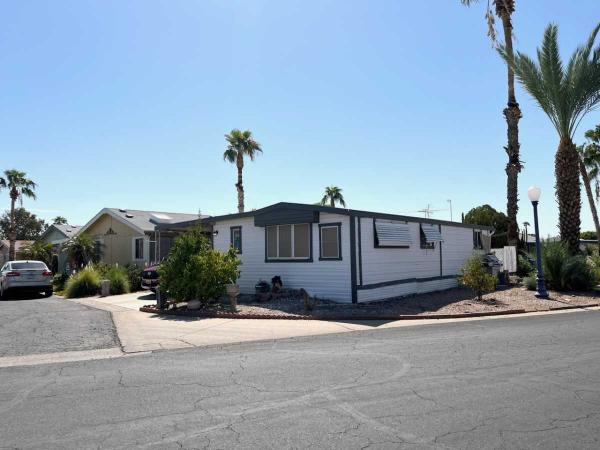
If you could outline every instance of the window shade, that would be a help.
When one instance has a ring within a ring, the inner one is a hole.
[[[404,224],[375,221],[375,230],[379,246],[388,247],[409,247],[412,242],[408,225]]]
[[[437,225],[421,223],[421,229],[425,237],[426,243],[444,242],[442,237],[438,226]]]

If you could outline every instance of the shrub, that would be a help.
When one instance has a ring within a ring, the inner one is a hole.
[[[130,291],[133,292],[137,291],[141,289],[142,268],[134,264],[130,264],[125,266],[127,272],[128,282],[129,280]]]
[[[475,255],[468,258],[461,270],[461,275],[459,278],[459,283],[473,290],[477,295],[479,300],[481,300],[483,293],[493,291],[496,286],[497,278],[491,274],[488,273],[482,263],[482,257]]]
[[[534,270],[533,266],[532,265],[527,258],[523,255],[518,255],[517,260],[517,275],[521,277],[526,277],[531,274]]]
[[[130,288],[127,271],[124,267],[114,266],[107,270],[105,277],[110,281],[110,295],[118,295],[130,292]]]
[[[523,279],[523,282],[526,288],[531,291],[535,291],[537,288],[537,282],[535,274],[533,274],[528,276]]]
[[[87,267],[72,276],[67,282],[65,288],[65,296],[68,298],[76,298],[94,295],[98,293],[101,277],[95,269],[91,267]]]
[[[65,287],[66,282],[68,281],[69,277],[68,273],[64,272],[62,273],[58,273],[54,275],[53,280],[53,290],[56,291],[63,291]]]
[[[159,270],[161,290],[177,302],[199,299],[205,306],[211,300],[219,297],[225,293],[225,285],[236,281],[239,276],[238,267],[240,263],[235,250],[231,249],[225,253],[217,251],[211,249],[209,240],[197,230],[193,230],[182,235],[175,242],[168,257],[161,265]]]
[[[583,290],[588,290],[594,285],[596,278],[592,265],[588,263],[586,257],[579,255],[571,255],[565,245],[559,241],[552,243],[545,243],[542,249],[542,259],[545,279],[549,287],[558,291]]]
[[[43,261],[47,266],[52,267],[52,244],[41,241],[38,240],[27,244],[20,248],[18,255],[18,259],[32,260],[36,260]]]

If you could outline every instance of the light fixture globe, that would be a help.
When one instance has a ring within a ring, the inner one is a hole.
[[[530,201],[533,202],[538,202],[541,194],[541,190],[539,187],[535,186],[531,186],[528,190],[528,196]]]

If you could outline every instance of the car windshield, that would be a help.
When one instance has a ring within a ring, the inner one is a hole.
[[[47,270],[47,268],[45,264],[41,262],[32,262],[26,261],[28,262],[15,262],[11,263],[11,270]]]

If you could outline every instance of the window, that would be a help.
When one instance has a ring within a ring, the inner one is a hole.
[[[341,223],[336,223],[334,224],[319,224],[320,240],[320,260],[342,260],[341,249]]]
[[[443,242],[439,226],[431,224],[421,223],[420,226],[420,233],[421,249],[431,249],[435,248],[435,242]]]
[[[294,225],[278,225],[266,227],[266,260],[282,260],[305,261],[311,261],[311,224],[296,224]]]
[[[238,254],[242,254],[242,227],[240,226],[233,226],[235,227],[230,227],[230,246],[234,248]]]
[[[473,248],[476,249],[483,249],[482,236],[482,231],[478,230],[479,231],[473,230]]]
[[[374,222],[374,248],[409,248],[412,241],[411,239],[409,226],[405,223],[401,223],[376,220]]]
[[[144,258],[144,238],[135,238],[134,241],[134,259],[137,260],[143,260]]]

